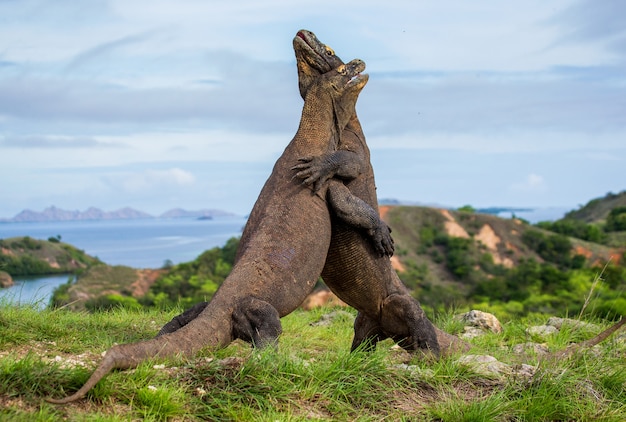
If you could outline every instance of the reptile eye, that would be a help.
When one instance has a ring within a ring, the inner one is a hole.
[[[331,48],[327,46],[325,46],[326,52],[326,54],[329,56],[331,56],[335,55],[334,50]]]

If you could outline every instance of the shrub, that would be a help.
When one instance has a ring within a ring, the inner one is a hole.
[[[439,244],[445,246],[446,250],[445,259],[446,266],[449,271],[459,279],[463,280],[468,278],[472,270],[474,263],[469,253],[470,246],[472,242],[471,239],[447,236],[448,237],[438,237],[437,240]]]
[[[69,277],[67,282],[57,287],[53,292],[52,296],[50,300],[50,306],[53,308],[57,308],[65,305],[70,302],[69,290],[73,283],[74,283],[75,279],[74,277]]]
[[[522,236],[522,241],[542,258],[547,261],[558,265],[563,268],[569,268],[573,265],[571,255],[572,245],[569,239],[564,235],[559,234],[551,235],[547,235],[537,230],[530,229],[525,231]]]
[[[210,300],[217,289],[232,270],[236,252],[239,242],[239,238],[230,238],[222,248],[217,247],[206,251],[193,261],[176,265],[172,267],[152,285],[148,294],[140,302],[147,306],[156,305],[162,308],[179,305],[186,306],[198,302]]]
[[[102,296],[87,300],[84,307],[91,312],[100,311],[106,311],[117,308],[134,309],[138,309],[142,307],[136,299],[132,297],[113,294],[108,295]]]
[[[536,225],[539,227],[563,235],[597,243],[603,243],[606,241],[607,237],[601,227],[596,224],[588,224],[579,220],[569,218],[565,218],[554,222],[541,222]]]
[[[607,217],[605,228],[606,231],[626,231],[626,206],[613,208]]]
[[[28,254],[20,256],[12,256],[1,254],[0,257],[0,266],[5,271],[13,276],[36,275],[52,274],[58,271],[51,267],[46,261],[38,259]]]

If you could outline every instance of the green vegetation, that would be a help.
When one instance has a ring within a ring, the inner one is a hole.
[[[585,293],[593,289],[595,304],[589,311],[599,317],[612,319],[626,314],[624,295],[626,288],[626,256],[614,260],[615,251],[604,246],[588,242],[582,242],[572,237],[572,232],[586,233],[587,240],[593,239],[593,233],[605,234],[595,226],[575,220],[565,220],[533,226],[515,219],[507,220],[475,213],[446,211],[468,236],[450,235],[446,225],[449,221],[440,210],[418,207],[395,207],[390,210],[388,216],[396,242],[397,254],[405,269],[398,274],[426,309],[444,313],[451,307],[473,307],[494,312],[505,320],[535,313],[578,314],[585,306]],[[600,273],[601,281],[593,282]],[[624,255],[625,242],[620,253]]]
[[[565,219],[570,219],[579,220],[588,223],[599,222],[604,221],[613,209],[626,206],[626,190],[616,194],[609,192],[603,197],[590,200],[586,205],[582,206],[577,210],[570,211],[565,215]]]
[[[425,360],[391,348],[391,342],[384,341],[373,354],[349,353],[354,311],[336,311],[328,326],[313,325],[331,310],[297,311],[282,319],[284,330],[277,350],[252,351],[245,343],[237,342],[217,352],[205,351],[193,359],[143,363],[137,370],[113,372],[106,377],[82,401],[66,406],[56,406],[43,401],[43,397],[58,397],[75,390],[85,381],[100,358],[100,353],[111,345],[153,337],[160,326],[181,309],[164,312],[155,309],[134,311],[124,310],[87,314],[61,310],[40,312],[30,307],[0,305],[0,420],[101,420],[111,421],[148,420],[197,421],[202,420],[275,421],[333,420],[337,421],[420,420],[463,421],[520,420],[588,420],[621,421],[626,419],[626,375],[622,368],[626,346],[623,341],[607,341],[598,351],[581,354],[569,360],[538,364],[538,356],[514,355],[510,346],[528,341],[526,327],[545,323],[545,319],[521,319],[504,325],[502,334],[489,334],[473,340],[473,353],[493,355],[503,362],[539,365],[539,371],[531,378],[506,377],[498,379],[479,374],[458,361],[459,356],[446,357],[436,361]],[[574,330],[564,330],[547,341],[551,350],[558,350],[571,341],[578,341],[588,336]],[[437,322],[442,328],[459,325],[449,316]]]
[[[566,236],[573,237],[595,243],[605,243],[607,240],[607,235],[601,226],[596,224],[590,224],[582,221],[566,218],[552,222],[541,222],[537,224],[538,227]]]
[[[90,257],[83,252],[70,245],[60,241],[60,236],[44,241],[25,236],[5,239],[0,239],[0,268],[14,277],[19,276],[29,276],[71,273],[73,274],[100,262],[97,258]]]
[[[591,200],[584,207],[566,214],[564,218],[555,222],[542,222],[537,225],[544,229],[576,238],[613,247],[626,247],[626,190],[618,194],[609,193],[604,197]]]
[[[476,211],[476,209],[470,205],[465,205],[459,208],[458,209],[459,212],[475,213]]]
[[[626,206],[625,206],[612,209],[609,214],[606,221],[605,230],[608,232],[622,231],[626,231]]]
[[[217,289],[230,272],[234,261],[237,247],[239,243],[238,238],[230,238],[224,247],[216,247],[206,251],[192,262],[175,265],[167,265],[168,272],[162,276],[151,286],[148,294],[141,299],[141,303],[147,306],[156,306],[162,308],[169,308],[173,306],[180,305],[186,308],[196,303],[210,300]]]
[[[139,277],[139,270],[124,266],[111,266],[102,264],[92,266],[78,275],[77,280],[72,279],[55,289],[51,299],[51,308],[67,307],[73,310],[101,311],[119,307],[134,308],[142,307],[133,296],[132,287]]]

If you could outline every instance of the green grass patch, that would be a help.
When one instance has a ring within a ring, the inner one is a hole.
[[[353,310],[320,309],[308,312],[297,311],[282,319],[283,330],[278,349],[253,350],[240,340],[216,352],[204,351],[193,359],[146,362],[134,370],[113,372],[100,381],[85,399],[66,406],[55,406],[44,401],[44,397],[59,397],[77,390],[86,380],[101,358],[100,354],[114,344],[151,338],[178,311],[117,310],[93,314],[56,310],[37,311],[34,307],[0,304],[0,420],[50,421],[54,420],[105,421],[139,420],[158,421],[232,420],[241,421],[275,420],[282,421],[328,420],[347,421],[415,420],[470,421],[626,420],[626,373],[623,369],[626,347],[622,341],[611,339],[596,350],[583,352],[568,360],[542,362],[539,356],[520,357],[511,353],[512,345],[533,340],[526,330],[527,326],[545,323],[545,316],[505,322],[502,334],[489,334],[472,340],[472,353],[491,355],[506,363],[524,362],[541,367],[532,379],[488,379],[457,363],[458,356],[445,357],[435,361],[396,350],[390,341],[382,342],[374,353],[349,353],[354,315]],[[563,330],[545,341],[552,351],[593,335],[572,328]],[[459,323],[450,315],[438,315],[437,325],[450,331],[460,331]],[[596,320],[599,330],[609,324]]]

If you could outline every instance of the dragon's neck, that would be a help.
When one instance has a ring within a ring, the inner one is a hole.
[[[304,148],[310,148],[316,146],[325,146],[330,149],[336,150],[339,139],[339,127],[334,104],[329,97],[324,96],[323,100],[317,97],[307,98],[304,105],[300,122],[299,127],[294,139],[298,145]],[[319,153],[324,151],[317,151]]]

